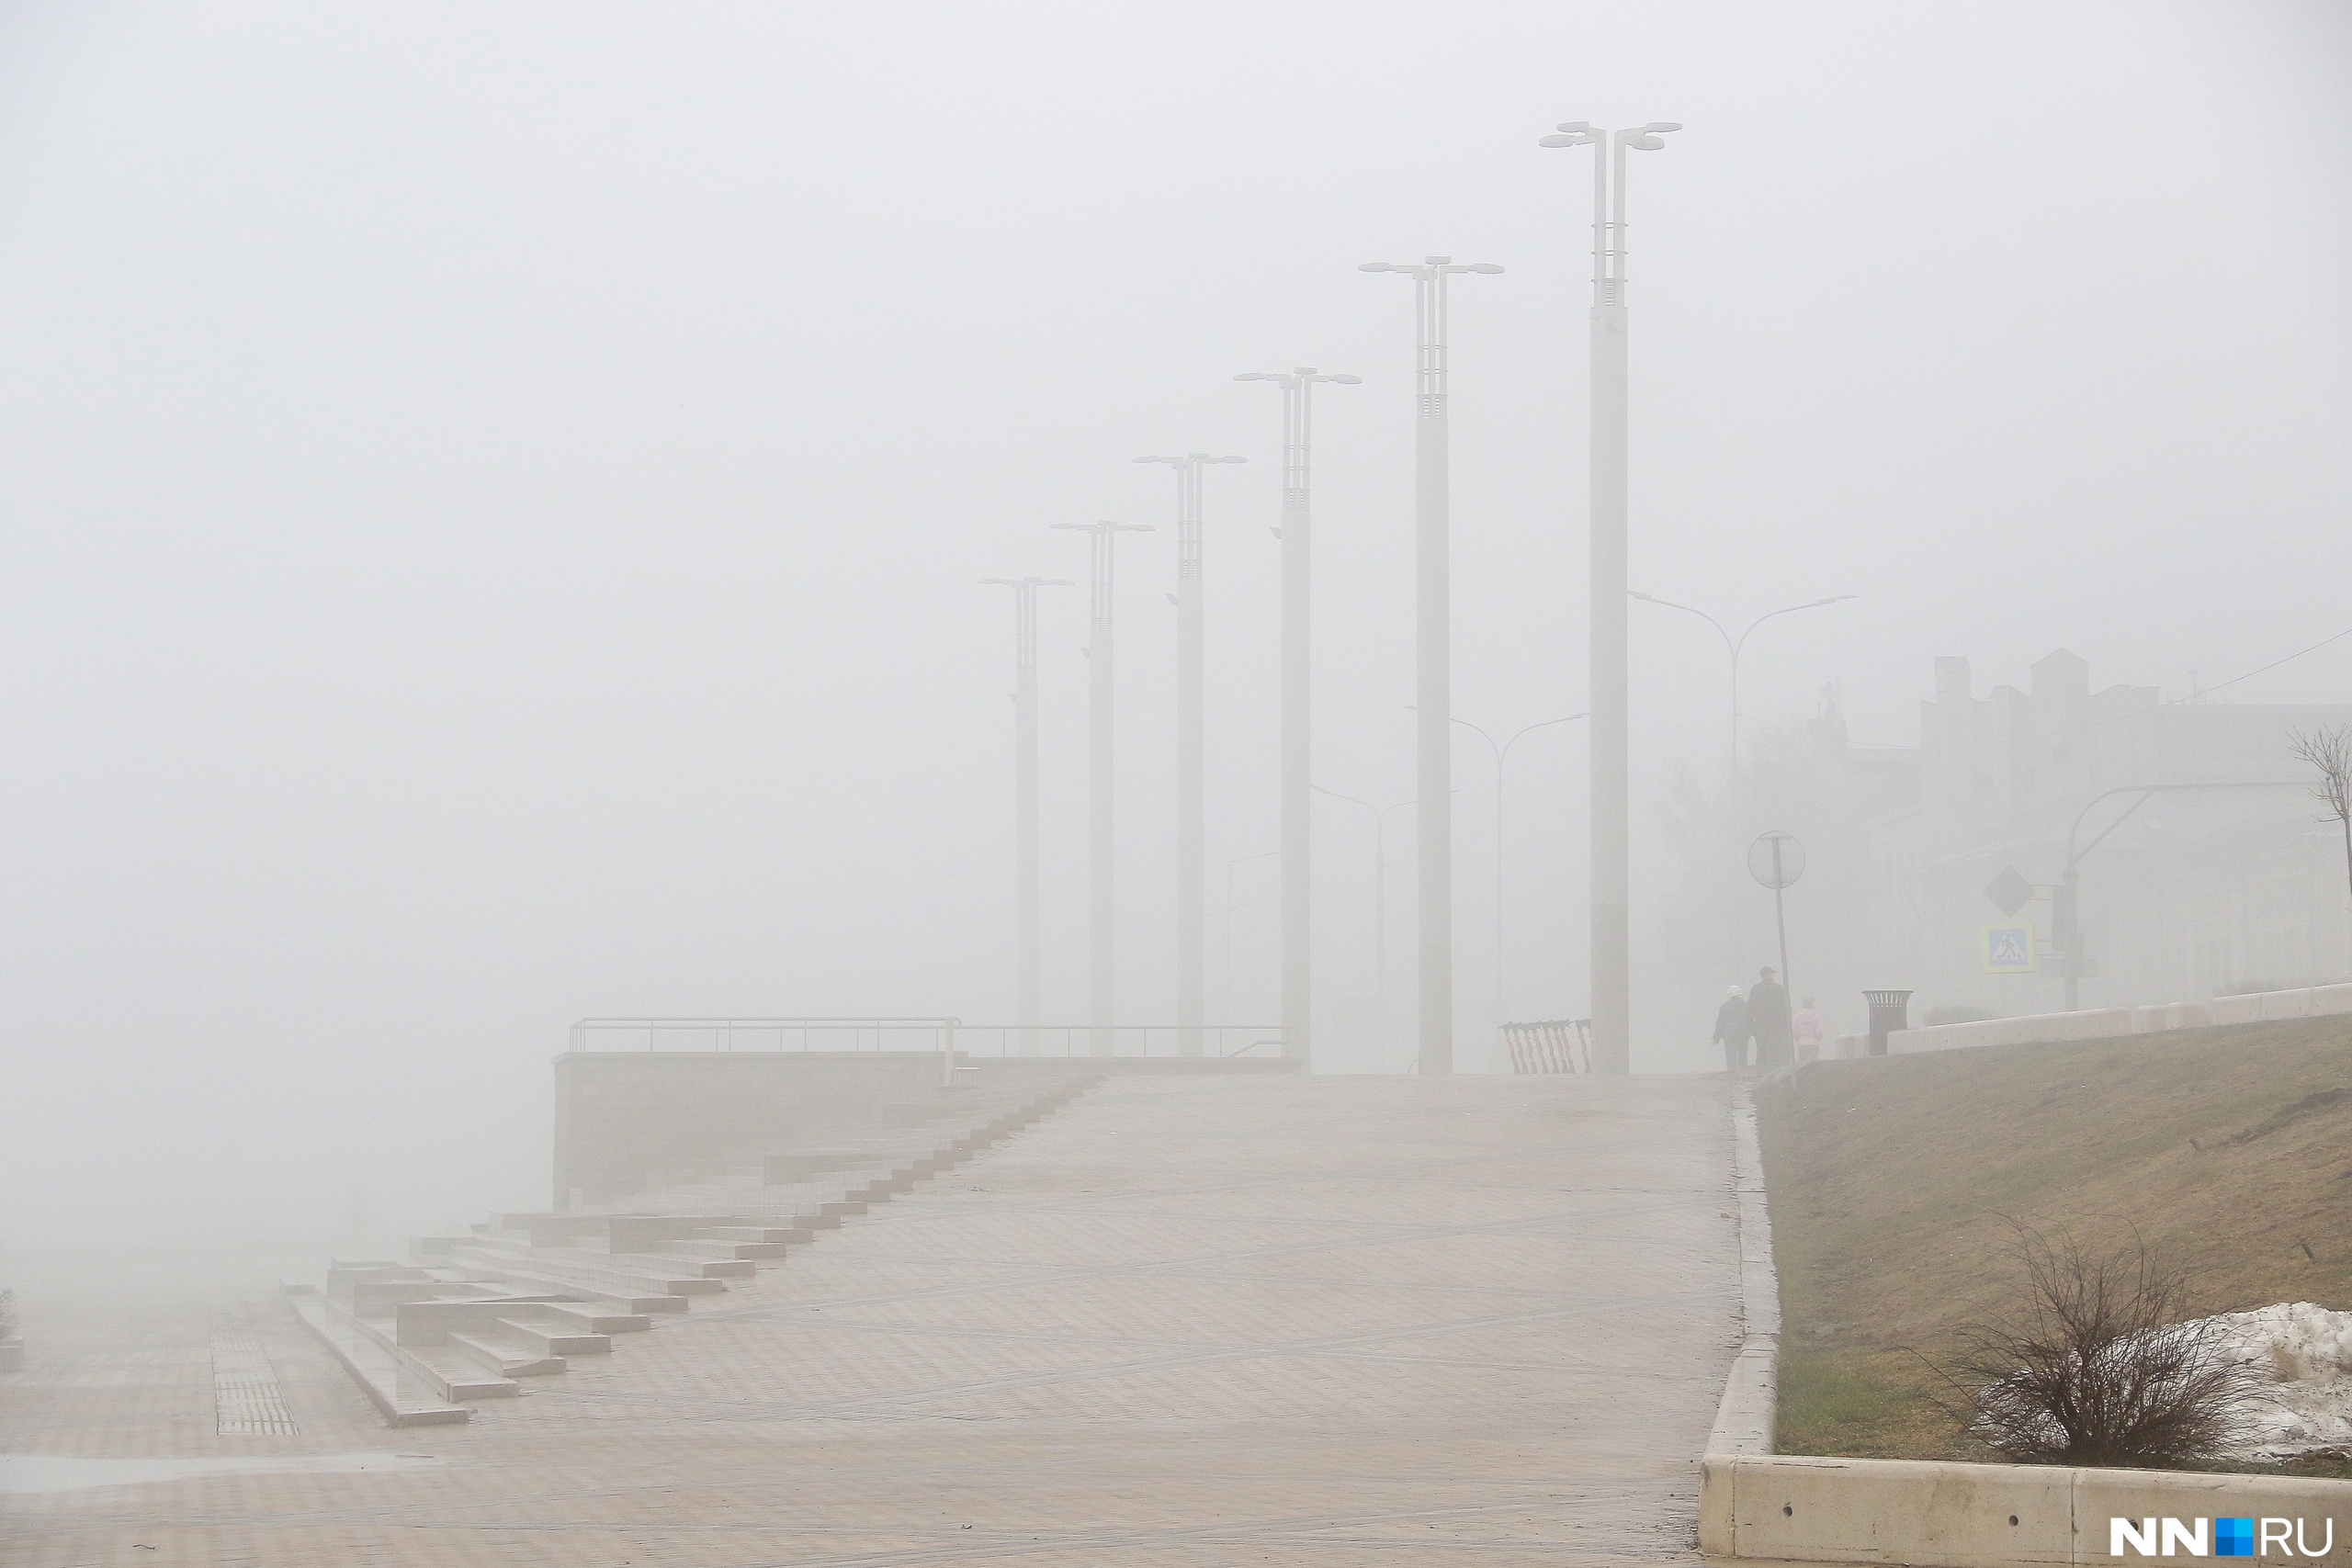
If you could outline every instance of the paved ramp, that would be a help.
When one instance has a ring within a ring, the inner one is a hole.
[[[290,1455],[370,1449],[435,1456],[413,1468],[219,1474],[1,1498],[0,1563],[217,1563],[856,1565],[974,1562],[1166,1566],[1695,1562],[1696,1462],[1736,1338],[1736,1251],[1721,1080],[1222,1078],[1119,1078],[990,1156],[860,1220],[710,1306],[479,1412],[469,1427],[393,1434],[290,1325],[266,1339],[298,1438],[225,1438],[158,1396],[177,1361],[105,1385],[102,1345],[58,1346],[83,1376],[28,1375],[0,1400],[0,1449],[91,1454]]]

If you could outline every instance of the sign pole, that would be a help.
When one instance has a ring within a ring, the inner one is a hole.
[[[1792,979],[1789,969],[1784,909],[1784,890],[1787,885],[1781,860],[1781,839],[1773,839],[1772,845],[1776,915],[1781,982],[1789,1009],[1793,1009],[1794,992]]]

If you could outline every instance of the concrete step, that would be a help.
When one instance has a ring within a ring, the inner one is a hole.
[[[764,1224],[735,1224],[702,1227],[696,1231],[696,1238],[726,1243],[763,1245],[804,1245],[814,1239],[814,1232],[807,1227]]]
[[[682,1266],[697,1273],[701,1279],[720,1280],[752,1277],[756,1272],[756,1264],[751,1259],[724,1255],[715,1258],[695,1253],[681,1254],[670,1252],[671,1243],[654,1244],[659,1250],[642,1253],[609,1254],[619,1264],[640,1266],[657,1271],[676,1269]]]
[[[392,1323],[381,1320],[357,1319],[360,1328],[403,1360],[446,1400],[456,1403],[514,1396],[520,1393],[519,1385],[503,1373],[491,1371],[455,1346],[410,1347],[398,1344]]]
[[[761,1162],[761,1180],[767,1185],[805,1185],[831,1178],[851,1177],[864,1171],[886,1166],[898,1156],[899,1149],[893,1148],[838,1156],[765,1156]]]
[[[599,1246],[612,1253],[641,1253],[652,1251],[654,1243],[692,1238],[702,1226],[734,1223],[742,1217],[734,1213],[612,1216],[601,1237],[583,1237],[569,1243],[533,1243],[537,1245],[566,1245],[593,1248]]]
[[[329,1350],[391,1427],[400,1427],[463,1423],[469,1420],[470,1410],[447,1400],[381,1345],[364,1336],[318,1292],[304,1290],[288,1292],[286,1298],[304,1325]]]
[[[339,1316],[342,1326],[361,1338],[373,1341],[444,1400],[452,1403],[514,1395],[520,1390],[511,1379],[491,1374],[445,1344],[412,1346],[400,1343],[396,1319],[365,1317],[345,1312],[329,1299],[323,1303],[330,1317]]]
[[[605,1353],[611,1348],[608,1333],[590,1325],[596,1322],[618,1322],[650,1328],[650,1317],[597,1316],[546,1299],[511,1298],[462,1299],[401,1303],[393,1316],[394,1337],[401,1348],[414,1349],[455,1341],[469,1344],[479,1338],[514,1342],[503,1354],[530,1360],[551,1356]],[[526,1375],[509,1371],[505,1376]]]
[[[722,1292],[727,1289],[723,1277],[710,1275],[703,1270],[727,1266],[716,1263],[695,1265],[684,1260],[641,1255],[610,1253],[574,1247],[553,1248],[535,1247],[521,1255],[529,1262],[635,1289],[682,1296]]]
[[[550,1290],[622,1315],[684,1312],[690,1303],[683,1295],[634,1290],[581,1274],[559,1265],[531,1260],[528,1254],[487,1256],[479,1259],[479,1267],[520,1288]]]
[[[545,1356],[564,1357],[609,1353],[613,1348],[610,1337],[605,1334],[576,1332],[564,1326],[512,1316],[499,1319],[496,1332]]]
[[[471,1359],[497,1375],[509,1380],[563,1373],[568,1366],[562,1356],[544,1354],[526,1342],[509,1334],[469,1330],[449,1332],[447,1342],[453,1350]]]
[[[666,1281],[673,1293],[707,1293],[713,1287],[696,1283],[681,1292],[674,1289],[677,1280],[703,1281],[752,1277],[756,1267],[750,1258],[721,1244],[695,1244],[690,1236],[649,1241],[625,1248],[616,1245],[604,1248],[589,1246],[522,1247],[503,1237],[517,1255],[608,1271],[621,1270],[635,1279]]]
[[[517,1321],[537,1322],[557,1326],[571,1334],[608,1336],[615,1334],[650,1331],[654,1322],[650,1314],[605,1312],[582,1303],[539,1303],[508,1314]]]
[[[651,1250],[661,1255],[721,1259],[781,1259],[791,1250],[787,1244],[779,1242],[691,1239],[656,1243]]]

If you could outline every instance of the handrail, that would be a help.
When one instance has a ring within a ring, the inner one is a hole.
[[[972,1023],[952,1017],[858,1015],[824,1017],[602,1017],[580,1019],[570,1029],[570,1051],[764,1051],[938,1052],[951,1049],[965,1056],[1204,1055],[1216,1058],[1239,1055],[1262,1044],[1283,1045],[1285,1032],[1277,1024],[1205,1024]],[[679,1043],[681,1035],[703,1037],[690,1043]],[[739,1047],[740,1036],[753,1037]]]

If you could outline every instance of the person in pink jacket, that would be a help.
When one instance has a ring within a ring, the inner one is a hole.
[[[1796,1063],[1802,1065],[1817,1059],[1822,1033],[1822,1021],[1814,998],[1806,997],[1802,1007],[1793,1013],[1791,1020],[1794,1043]]]

